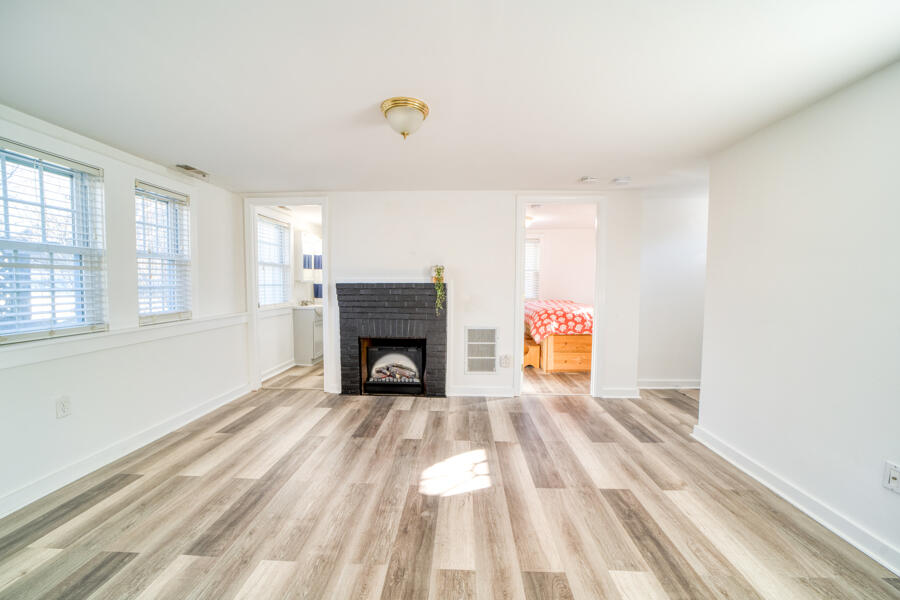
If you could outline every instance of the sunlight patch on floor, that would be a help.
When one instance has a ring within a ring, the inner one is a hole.
[[[487,488],[491,486],[491,482],[485,449],[479,449],[453,456],[429,467],[423,471],[420,478],[419,491],[425,495],[450,496]]]

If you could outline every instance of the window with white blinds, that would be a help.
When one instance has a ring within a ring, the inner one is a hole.
[[[0,138],[0,275],[0,344],[107,329],[105,288],[106,270],[104,240],[103,173],[100,169]]]
[[[536,238],[530,238],[525,240],[524,294],[526,299],[535,299],[539,298],[540,286],[539,267],[540,269],[540,240]]]
[[[136,236],[139,316],[141,325],[187,319],[191,318],[190,204],[188,196],[141,181],[135,181]]]
[[[257,214],[258,270],[258,306],[281,304],[289,302],[291,297],[290,236],[290,230],[288,224]]]

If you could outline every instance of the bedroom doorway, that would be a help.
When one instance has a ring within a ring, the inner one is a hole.
[[[597,277],[597,241],[599,199],[594,197],[549,198],[520,197],[518,205],[517,265],[518,299],[517,323],[521,328],[521,359],[517,361],[517,393],[525,395],[589,395],[593,390],[595,301],[598,294]]]

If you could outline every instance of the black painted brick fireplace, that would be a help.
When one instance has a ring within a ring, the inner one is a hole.
[[[360,338],[400,338],[425,340],[425,371],[424,376],[425,396],[446,396],[446,359],[447,337],[446,308],[438,315],[435,310],[435,289],[432,283],[336,283],[340,320],[341,389],[343,394],[357,395],[362,392],[360,365]]]

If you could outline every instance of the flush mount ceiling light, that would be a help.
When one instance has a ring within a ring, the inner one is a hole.
[[[382,102],[381,109],[390,126],[405,138],[419,128],[429,113],[429,107],[424,101],[409,97],[393,97]]]
[[[580,183],[585,184],[596,184],[601,182],[600,178],[592,176],[582,176],[579,180]]]
[[[622,186],[630,184],[633,179],[629,176],[620,176],[612,179],[610,183],[617,186]]]

